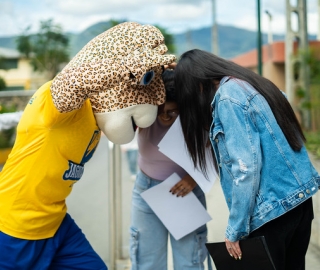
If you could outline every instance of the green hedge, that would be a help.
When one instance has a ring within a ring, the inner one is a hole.
[[[1,76],[0,78],[0,91],[6,89],[6,85],[5,81]]]

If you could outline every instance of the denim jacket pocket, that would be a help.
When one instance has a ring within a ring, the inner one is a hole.
[[[256,196],[255,205],[254,211],[252,216],[252,220],[257,219],[263,219],[267,213],[268,213],[279,205],[279,203],[275,201],[276,202],[267,202],[264,198],[263,196],[259,191]]]

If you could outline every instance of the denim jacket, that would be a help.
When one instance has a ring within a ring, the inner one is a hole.
[[[312,164],[304,147],[299,151],[294,151],[289,145],[268,104],[262,95],[246,82],[228,77],[223,77],[212,103],[212,112],[213,120],[210,130],[210,140],[214,150],[219,167],[220,180],[224,195],[230,212],[225,236],[231,241],[236,241],[246,237],[251,232],[266,223],[284,214],[309,198],[318,191],[320,184],[320,177]]]

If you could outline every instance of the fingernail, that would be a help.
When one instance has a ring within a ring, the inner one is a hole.
[[[241,256],[239,256],[239,260],[241,260]]]
[[[230,254],[231,257],[234,257],[232,256],[234,255]]]

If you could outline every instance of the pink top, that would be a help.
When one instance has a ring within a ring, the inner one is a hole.
[[[156,118],[156,121],[149,127],[138,131],[138,138],[139,156],[138,163],[140,168],[145,174],[154,179],[159,180],[164,180],[170,176],[174,172],[178,174],[182,178],[188,173],[182,168],[158,150],[158,144],[166,133],[170,127],[162,126],[160,122]]]

